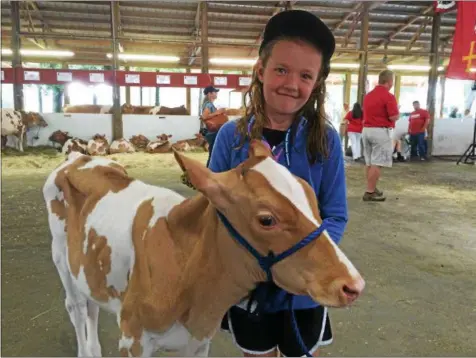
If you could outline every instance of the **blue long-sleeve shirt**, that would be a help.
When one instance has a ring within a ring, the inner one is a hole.
[[[327,222],[327,230],[331,238],[337,245],[340,241],[348,221],[344,162],[339,135],[333,127],[327,127],[328,148],[329,152],[328,157],[311,165],[309,162],[306,147],[307,122],[303,117],[297,128],[295,137],[290,152],[290,171],[294,174],[307,181],[315,191],[318,201],[321,218]],[[236,121],[230,121],[221,127],[215,141],[209,166],[212,171],[217,172],[227,171],[236,167],[248,158],[249,143],[247,140],[241,148],[235,149],[242,139],[236,130]],[[265,309],[269,312],[284,310],[288,308],[286,300],[286,292],[280,289],[273,302],[269,302]],[[294,296],[294,309],[312,308],[320,305],[307,296]],[[277,159],[279,163],[286,166],[284,155]],[[279,152],[285,144],[281,143],[274,151]]]

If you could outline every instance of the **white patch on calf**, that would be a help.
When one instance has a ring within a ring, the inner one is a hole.
[[[251,169],[256,171],[262,174],[276,191],[287,198],[295,207],[299,209],[304,216],[312,223],[319,227],[319,224],[313,214],[313,212],[303,187],[299,181],[284,167],[271,158],[269,157],[252,167]]]
[[[153,186],[137,181],[133,181],[124,189],[115,193],[110,191],[98,201],[94,208],[88,216],[84,226],[86,236],[92,228],[96,231],[97,235],[106,237],[108,245],[111,249],[111,271],[106,275],[107,286],[115,288],[119,293],[124,292],[127,286],[127,277],[132,274],[135,258],[135,252],[131,236],[133,223],[140,205],[145,201],[153,199],[154,214],[152,218],[156,220],[160,217],[166,216],[173,206],[183,201],[184,197],[168,189]],[[97,158],[83,166],[89,165],[93,167],[95,162],[104,160],[104,158]],[[109,310],[113,309],[114,302],[112,298],[107,305]],[[87,238],[83,247],[83,252],[87,253]]]
[[[334,247],[336,255],[341,263],[346,267],[349,273],[352,278],[356,279],[360,277],[360,274],[352,263],[344,253],[330,237],[330,236],[327,231],[324,231],[326,239],[328,239],[333,247]]]
[[[161,108],[161,106],[157,106],[153,107],[153,108],[149,110],[149,114],[155,115],[159,113]]]
[[[100,111],[99,113],[102,114],[107,114],[112,108],[112,106],[101,106]]]

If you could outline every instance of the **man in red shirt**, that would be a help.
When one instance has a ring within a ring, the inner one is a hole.
[[[428,111],[420,108],[420,104],[417,100],[413,102],[414,111],[410,115],[409,120],[408,133],[410,134],[411,148],[411,158],[413,159],[419,156],[421,160],[426,160],[425,133],[427,130],[429,124],[430,116]]]
[[[399,116],[399,112],[395,96],[388,91],[393,87],[394,77],[393,72],[388,70],[383,70],[379,75],[378,85],[364,97],[363,105],[364,123],[362,134],[364,154],[366,165],[367,188],[363,198],[364,201],[383,201],[386,199],[382,192],[377,189],[377,183],[380,177],[380,167],[392,167],[393,158],[392,131]]]

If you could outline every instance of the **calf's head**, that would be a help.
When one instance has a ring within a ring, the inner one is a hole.
[[[225,215],[231,224],[263,257],[271,251],[277,255],[292,247],[318,228],[322,223],[315,194],[312,188],[304,181],[290,173],[287,168],[279,164],[272,158],[270,150],[259,141],[253,141],[250,146],[249,158],[235,169],[221,173],[213,173],[201,164],[174,151],[177,161],[195,188],[208,198],[212,205]],[[308,295],[316,301],[327,306],[341,307],[351,304],[359,295],[366,285],[360,274],[344,254],[331,239],[325,230],[317,239],[276,264],[271,269],[274,282],[286,291],[300,295]],[[233,250],[246,250],[237,243],[231,246]]]

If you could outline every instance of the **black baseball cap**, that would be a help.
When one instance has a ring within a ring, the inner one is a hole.
[[[325,25],[323,21],[313,14],[307,11],[301,10],[286,10],[275,15],[268,21],[263,34],[263,39],[259,49],[259,55],[268,43],[280,37],[295,37],[307,41],[321,51],[325,62],[329,61],[335,50],[335,39],[330,29]]]
[[[209,86],[205,88],[203,92],[206,95],[213,92],[219,92],[219,89],[213,87],[213,86]]]

